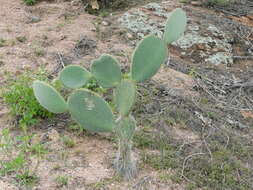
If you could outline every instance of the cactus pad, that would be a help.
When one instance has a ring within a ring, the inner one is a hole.
[[[144,38],[137,47],[133,55],[131,69],[131,77],[134,81],[141,82],[151,78],[152,76],[156,74],[156,73],[160,67],[165,61],[167,57],[167,47],[164,41],[153,35],[151,35]]]
[[[74,120],[78,122],[82,127],[95,132],[110,132],[114,128],[114,124],[113,115],[111,110],[108,104],[100,97],[94,93],[88,90],[84,89],[80,89],[78,90],[77,90],[69,97],[68,102],[69,110]]]
[[[167,44],[169,44],[173,42],[174,41],[178,40],[180,37],[184,32],[186,28],[187,21],[186,14],[181,8],[177,8],[171,13],[166,22],[165,30],[164,35],[164,39]]]
[[[34,81],[33,84],[33,90],[36,98],[41,105],[45,108],[51,112],[56,113],[61,113],[67,111],[67,105],[63,97],[52,87],[48,84],[44,82],[40,81]]]
[[[59,75],[59,78],[61,81],[66,87],[74,89],[79,88],[86,84],[89,79],[90,79],[91,75],[86,69],[80,66],[74,65],[69,65],[62,70]]]
[[[100,85],[105,88],[109,88],[114,87],[121,82],[121,70],[116,59],[109,55],[104,54],[98,59],[93,61],[91,69],[92,74],[94,75]]]
[[[124,116],[128,115],[132,108],[134,104],[136,95],[136,86],[133,81],[127,80],[122,80],[120,84],[117,87],[114,92],[115,104],[116,102],[117,109],[120,114]]]

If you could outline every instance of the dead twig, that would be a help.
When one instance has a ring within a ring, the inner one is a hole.
[[[253,56],[233,56],[233,59],[243,59],[250,60],[248,59],[253,60]]]
[[[187,180],[188,181],[195,183],[196,182],[194,182],[190,180],[185,176],[184,175],[185,166],[187,161],[191,158],[195,156],[207,154],[205,153],[193,153],[195,154],[188,155],[184,160],[181,172],[181,176]]]
[[[230,87],[231,88],[240,88],[253,87],[253,80],[252,80],[239,84],[235,84]]]

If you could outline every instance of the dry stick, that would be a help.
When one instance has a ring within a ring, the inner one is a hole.
[[[216,98],[203,84],[202,86],[198,80],[196,80],[197,84],[207,93],[216,101],[220,103],[223,103],[225,105],[228,103],[226,102],[225,102]],[[244,111],[248,110],[248,111],[253,109],[240,108],[232,106],[225,106],[228,108],[235,110],[246,110]],[[253,87],[253,82],[252,80],[252,84],[248,82],[246,83],[244,83],[243,87],[247,87],[252,85]],[[233,86],[236,87],[241,87],[241,85],[239,86]],[[230,88],[232,88],[231,86]]]
[[[203,155],[207,153],[194,153],[196,154],[192,154],[188,156],[184,159],[183,165],[181,173],[181,176],[186,179],[186,180],[191,182],[195,184],[197,183],[193,181],[192,181],[185,176],[184,175],[185,163],[186,165],[187,160],[194,156]]]
[[[63,68],[65,67],[65,66],[64,62],[62,58],[62,54],[58,52],[58,56],[60,60],[60,62]]]
[[[209,134],[205,137],[206,136],[202,135],[202,140],[204,143],[206,147],[208,152],[209,152],[211,161],[213,160],[212,152],[211,151],[209,147],[207,141],[206,143],[206,139],[210,137],[211,133],[209,131]],[[212,128],[212,125],[208,123],[204,123],[205,125],[206,126]],[[203,131],[203,126],[202,129]]]
[[[236,88],[249,87],[253,87],[253,80],[247,82],[245,82],[241,84],[235,84],[229,88]]]
[[[236,59],[244,59],[248,60],[249,59],[253,59],[253,56],[234,56],[231,58]]]

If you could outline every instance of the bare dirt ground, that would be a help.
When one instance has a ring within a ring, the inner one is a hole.
[[[18,75],[28,68],[35,71],[39,66],[44,66],[52,78],[61,70],[63,65],[74,64],[82,65],[89,68],[90,61],[104,53],[112,54],[120,61],[123,70],[128,70],[134,45],[144,35],[154,32],[152,27],[157,25],[148,22],[153,19],[158,23],[165,21],[163,13],[167,13],[177,7],[181,7],[186,11],[189,18],[185,41],[176,43],[169,47],[170,55],[169,61],[151,81],[140,85],[138,103],[134,110],[134,114],[138,120],[139,127],[134,142],[135,147],[134,151],[139,162],[140,168],[138,177],[131,182],[125,182],[116,175],[111,165],[116,149],[116,142],[113,136],[107,135],[73,132],[69,127],[72,123],[68,116],[59,115],[52,120],[45,120],[30,129],[30,134],[36,134],[33,140],[44,143],[49,152],[42,158],[33,157],[29,158],[29,167],[38,178],[38,182],[31,187],[20,184],[15,179],[14,175],[0,176],[0,190],[28,189],[45,190],[68,189],[78,190],[93,189],[148,189],[171,190],[196,189],[253,189],[253,62],[253,23],[252,12],[246,8],[244,15],[228,14],[232,9],[220,9],[213,10],[188,4],[184,4],[171,0],[162,2],[146,7],[141,5],[121,11],[115,11],[105,16],[88,14],[84,8],[85,4],[78,1],[43,1],[33,6],[25,6],[21,0],[1,1],[0,10],[0,39],[4,39],[4,45],[0,49],[0,86],[6,85],[5,72],[9,71]],[[142,11],[147,17],[143,16],[143,21],[150,24],[151,29],[144,30],[125,25],[119,18],[125,18],[126,13],[134,13],[138,16],[136,9]],[[18,127],[13,124],[15,119],[9,115],[7,106],[1,98],[0,111],[0,132],[5,128],[11,128],[13,136],[20,134]],[[67,147],[62,140],[62,136],[69,136],[74,142],[74,146]],[[60,176],[65,176],[68,180],[68,184],[59,184],[56,179]],[[220,52],[225,56],[219,58]]]

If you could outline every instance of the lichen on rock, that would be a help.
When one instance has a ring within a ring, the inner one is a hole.
[[[190,25],[186,34],[177,41],[172,44],[186,51],[190,49],[192,50],[190,51],[198,51],[200,57],[203,58],[202,61],[217,65],[222,64],[229,64],[227,65],[233,64],[232,51],[232,45],[229,43],[230,39],[226,36],[227,35],[216,27],[216,26],[210,24],[207,28],[207,32],[205,35],[201,34],[200,30],[197,25]],[[197,48],[192,48],[195,46],[200,46],[200,44],[202,48],[200,50]]]
[[[205,21],[196,22],[196,18],[188,16],[189,23],[185,35],[171,45],[178,48],[179,48],[183,57],[192,59],[196,62],[205,63],[216,64],[214,65],[225,64],[229,65],[233,64],[232,46],[230,43],[231,39],[226,33],[221,30],[216,26]],[[169,16],[170,12],[166,11],[166,5],[155,3],[150,3],[146,5],[139,8],[135,8],[128,11],[119,18],[118,20],[121,26],[127,29],[139,39],[143,38],[145,35],[152,34],[162,37],[164,31],[163,30],[165,23],[167,17]],[[138,41],[134,41],[131,43],[135,43]]]

